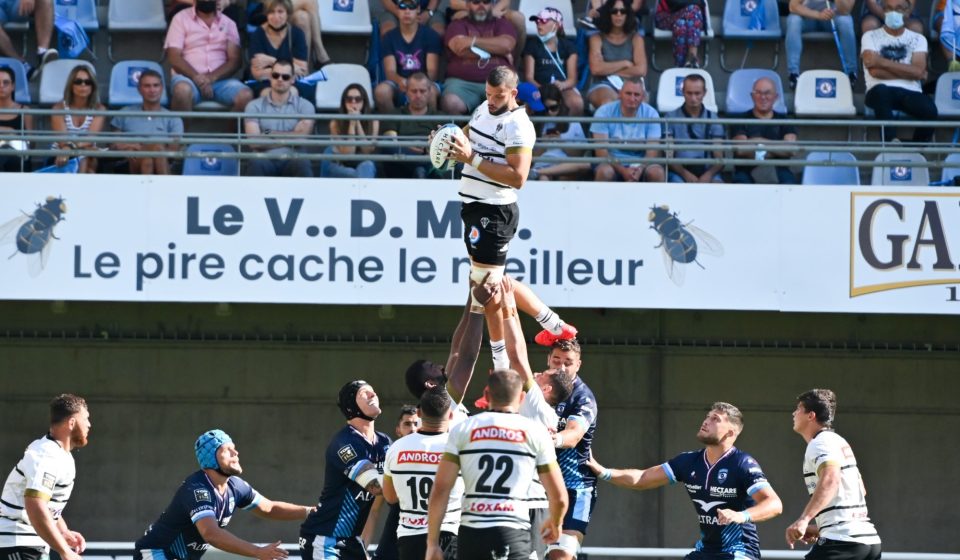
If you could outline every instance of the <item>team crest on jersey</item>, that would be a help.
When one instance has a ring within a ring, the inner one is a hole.
[[[496,440],[514,443],[522,443],[526,441],[526,434],[523,430],[492,426],[486,426],[473,429],[470,435],[470,441],[485,440]]]
[[[211,495],[209,491],[205,489],[194,489],[194,495],[195,501],[200,502],[212,502]]]
[[[348,463],[357,457],[357,454],[351,444],[340,448],[337,453],[340,458],[344,463]]]
[[[485,217],[481,217],[480,222],[481,226],[485,229],[487,228],[490,222],[489,218]]]
[[[48,489],[52,491],[56,484],[56,476],[51,473],[43,473],[41,484]]]
[[[399,453],[397,460],[398,464],[408,463],[425,464],[435,465],[439,464],[443,453],[437,452],[415,451],[403,451]]]
[[[471,229],[469,233],[468,238],[469,242],[473,245],[477,244],[480,238],[480,230],[475,226],[471,226]]]
[[[724,468],[723,468],[718,471],[718,478],[717,476],[718,483],[722,483],[726,480],[728,473],[728,469]]]

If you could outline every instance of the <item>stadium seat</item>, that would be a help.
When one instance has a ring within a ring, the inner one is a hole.
[[[725,109],[727,114],[744,113],[753,109],[752,90],[754,82],[758,79],[763,77],[770,78],[775,83],[778,94],[778,98],[774,106],[774,111],[786,114],[787,110],[784,100],[784,92],[780,75],[770,70],[758,69],[741,69],[732,73],[729,79],[727,88],[726,105]]]
[[[0,57],[0,67],[8,67],[12,69],[14,73],[16,81],[16,88],[14,94],[14,100],[19,103],[24,104],[29,104],[33,102],[30,93],[26,66],[20,60],[12,58]]]
[[[938,80],[936,86],[935,101],[940,117],[960,117],[960,72],[948,72],[941,75]]]
[[[323,33],[328,34],[357,35],[370,36],[372,29],[372,24],[370,15],[369,0],[317,0]]]
[[[113,67],[111,73],[108,96],[108,103],[110,107],[121,107],[140,103],[142,99],[137,87],[141,73],[148,69],[157,71],[163,79],[164,73],[162,68],[157,62],[141,60],[118,61]],[[164,89],[160,104],[168,106],[168,97],[164,78]]]
[[[803,172],[802,185],[847,185],[860,186],[860,181],[859,169],[855,166],[832,166],[806,165]],[[807,162],[835,161],[840,162],[857,162],[856,157],[850,152],[809,152],[806,158]]]
[[[166,31],[167,25],[163,10],[163,3],[158,0],[111,0],[109,4],[107,23],[108,32],[108,57],[111,62],[115,61],[112,46],[115,32],[156,32],[161,33]]]
[[[661,75],[659,81],[656,101],[658,111],[662,114],[679,108],[684,102],[682,91],[682,82],[687,75],[696,74],[703,76],[706,83],[707,92],[703,100],[704,107],[717,114],[718,110],[714,87],[711,75],[703,69],[679,68],[672,68],[664,71]]]
[[[364,87],[369,99],[373,100],[370,75],[365,67],[357,64],[334,64],[324,65],[323,70],[328,80],[317,82],[316,87],[316,106],[318,110],[335,111],[339,109],[342,92],[350,83],[359,83]]]
[[[775,68],[779,65],[780,40],[782,36],[777,0],[726,0],[724,8],[722,24],[722,36],[724,40],[720,42],[720,65],[724,70],[730,72],[725,60],[725,48],[729,40],[747,41],[744,63],[754,40],[773,42],[774,56],[771,68]],[[756,10],[762,10],[762,28],[758,29],[756,25],[751,25]]]
[[[184,158],[182,175],[231,176],[239,175],[239,159],[200,155]],[[192,144],[186,149],[187,153],[196,154],[205,152],[210,153],[218,153],[235,152],[234,148],[227,144]]]
[[[888,166],[877,166],[873,168],[871,184],[875,186],[930,186],[929,167],[916,167],[911,164],[925,163],[926,159],[919,153],[880,153],[874,161],[892,164]]]
[[[951,186],[954,183],[960,175],[960,153],[951,153],[945,158],[942,173],[941,182]]]
[[[55,0],[55,10],[56,14],[75,21],[88,33],[92,33],[98,31],[100,27],[95,0]]]
[[[25,57],[27,53],[27,43],[26,39],[30,28],[30,22],[8,22],[0,24],[5,32],[12,32],[20,34],[21,42],[20,48],[21,50],[21,55]]]
[[[533,37],[537,36],[536,23],[532,21],[529,21],[529,17],[537,15],[543,8],[550,7],[557,9],[561,12],[563,19],[563,26],[566,36],[571,40],[575,39],[577,33],[573,7],[571,0],[520,0],[519,5],[519,11],[523,14],[526,21],[526,31],[529,37]]]
[[[701,33],[702,40],[699,56],[702,68],[706,68],[708,64],[709,59],[707,47],[709,41],[715,37],[714,27],[710,13],[709,1],[704,0],[704,29]],[[651,66],[657,71],[661,71],[661,68],[657,65],[656,50],[658,41],[668,41],[672,46],[673,42],[672,30],[658,29],[654,23],[653,28],[653,41],[649,58]],[[672,58],[672,48],[671,50],[671,60]]]
[[[95,69],[91,63],[83,60],[59,59],[48,63],[42,67],[41,74],[39,92],[39,103],[42,105],[52,105],[63,99],[64,87],[69,74],[74,67],[82,65],[87,67],[93,77],[96,77]]]
[[[856,110],[854,105],[852,89],[848,77],[839,71],[831,70],[810,70],[802,73],[799,77],[794,99],[796,116],[856,116]]]

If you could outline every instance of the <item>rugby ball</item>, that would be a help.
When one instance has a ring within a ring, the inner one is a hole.
[[[450,170],[456,165],[456,161],[447,157],[447,153],[453,137],[457,136],[461,138],[465,137],[460,127],[451,123],[442,126],[436,131],[430,144],[429,153],[430,159],[433,167],[439,170],[444,171]]]

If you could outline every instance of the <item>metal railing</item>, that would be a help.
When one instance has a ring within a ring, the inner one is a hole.
[[[868,168],[892,165],[887,161],[874,161],[876,154],[921,153],[927,161],[909,163],[913,167],[940,168],[945,156],[958,151],[958,145],[952,141],[919,144],[882,141],[885,127],[921,127],[960,131],[960,121],[881,121],[865,119],[793,119],[776,119],[775,124],[796,126],[799,130],[797,142],[719,139],[703,141],[689,141],[664,138],[641,142],[600,141],[590,138],[583,142],[569,142],[538,138],[537,147],[591,152],[600,149],[634,150],[636,157],[606,158],[588,155],[562,157],[537,156],[537,161],[549,163],[652,163],[685,165],[764,166],[834,166]],[[151,157],[177,159],[204,157],[245,160],[260,159],[287,159],[394,162],[427,162],[427,156],[398,153],[407,148],[427,148],[427,138],[390,136],[344,138],[323,134],[270,136],[264,135],[250,136],[242,133],[245,113],[164,111],[161,116],[222,121],[233,126],[237,133],[187,132],[178,138],[135,135],[109,131],[79,136],[42,130],[0,131],[0,143],[14,141],[27,142],[28,149],[0,151],[5,156],[47,158],[57,156],[107,158]],[[70,115],[157,117],[159,113],[139,111],[84,111],[41,109],[0,110],[0,115],[19,114],[47,117]],[[378,120],[381,124],[408,121],[437,123],[466,123],[467,116],[351,115],[349,119],[365,121]],[[873,141],[810,140],[804,138],[803,129],[824,129],[861,130],[863,138],[873,131],[880,139]],[[740,118],[694,119],[631,119],[637,123],[659,123],[664,129],[671,124],[720,124],[726,127],[741,124],[756,124],[757,120]],[[807,161],[802,155],[813,151],[850,152],[857,161]],[[587,125],[598,122],[619,122],[623,119],[584,117],[533,117],[535,123],[579,122]],[[759,150],[791,152],[790,158],[760,159],[737,157],[736,152]],[[327,154],[323,151],[330,146],[373,146],[377,151],[369,154]],[[270,115],[270,119],[307,119],[326,122],[342,116],[333,112],[309,115]],[[165,144],[167,149],[129,151],[104,148],[120,142],[127,144]],[[187,152],[190,144],[227,144],[237,151]],[[53,143],[78,142],[97,144],[95,148],[54,148]],[[678,151],[703,151],[712,154],[704,158],[684,158],[671,155]],[[287,154],[268,153],[271,148],[295,148]],[[657,157],[646,157],[645,150],[659,151]],[[711,152],[722,152],[724,156],[714,157]]]

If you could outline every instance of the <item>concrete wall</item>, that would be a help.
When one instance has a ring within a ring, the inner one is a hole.
[[[398,405],[409,400],[399,378],[408,363],[419,356],[443,360],[458,310],[417,308],[321,308],[298,306],[234,306],[231,317],[215,317],[213,305],[69,304],[64,308],[43,303],[1,303],[0,308],[0,468],[6,470],[17,461],[26,443],[45,432],[47,400],[56,393],[73,390],[90,400],[93,428],[90,445],[77,453],[78,483],[65,517],[91,541],[132,541],[161,513],[181,479],[196,468],[191,446],[199,432],[217,425],[236,439],[247,479],[268,497],[304,503],[316,501],[322,482],[322,453],[330,435],[344,423],[333,402],[337,389],[348,379],[362,376],[377,387],[387,412],[380,429],[391,433]],[[764,548],[783,549],[782,533],[806,502],[799,469],[805,443],[790,430],[790,415],[797,393],[815,386],[831,387],[839,394],[838,430],[852,442],[869,491],[869,504],[888,551],[956,551],[947,528],[959,520],[945,490],[960,458],[955,440],[960,428],[958,365],[955,319],[945,317],[805,315],[587,310],[565,310],[587,337],[583,376],[596,393],[601,409],[595,449],[599,459],[609,466],[650,466],[698,445],[694,436],[707,406],[716,399],[734,402],[745,412],[746,428],[738,444],[759,460],[785,504],[784,515],[760,526]],[[634,494],[605,484],[587,545],[691,547],[698,533],[690,503],[680,488]],[[249,515],[237,515],[231,528],[248,539],[296,541],[297,525],[261,521]],[[370,342],[283,343],[265,341],[282,335],[333,339],[365,336]],[[907,350],[855,350],[860,347],[904,346]],[[209,341],[228,334],[248,342]],[[396,342],[404,334],[429,342]],[[533,351],[534,368],[542,363],[543,353]],[[475,383],[468,402],[480,391]]]

